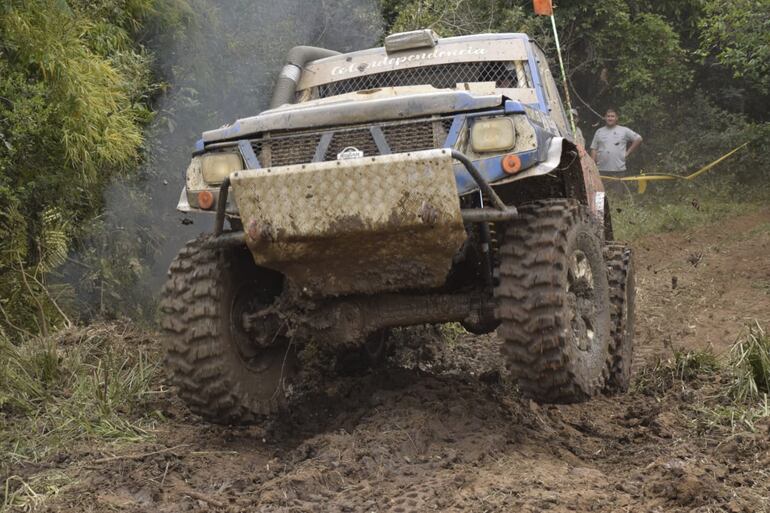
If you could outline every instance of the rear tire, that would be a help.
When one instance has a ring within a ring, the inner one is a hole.
[[[529,203],[518,207],[519,216],[506,227],[504,242],[501,247],[500,283],[495,293],[498,300],[497,317],[502,321],[497,333],[503,340],[503,349],[507,364],[523,395],[540,402],[568,403],[586,400],[602,390],[608,374],[607,362],[610,345],[610,312],[607,273],[596,225],[585,209],[572,200],[553,199]]]
[[[610,291],[612,340],[608,362],[609,376],[605,389],[606,393],[621,393],[627,391],[630,383],[633,355],[635,315],[634,311],[635,295],[635,275],[631,248],[627,245],[616,243],[606,244],[604,252],[607,265]]]
[[[296,348],[275,329],[264,334],[260,343],[257,335],[244,331],[243,315],[266,310],[282,290],[283,282],[281,275],[256,266],[245,248],[216,250],[205,247],[206,236],[187,243],[171,264],[161,300],[162,324],[167,351],[166,365],[180,396],[193,412],[212,422],[226,424],[247,424],[256,422],[280,409],[296,372]]]

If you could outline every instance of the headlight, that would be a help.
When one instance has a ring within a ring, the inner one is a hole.
[[[201,166],[202,176],[205,182],[209,184],[219,184],[233,172],[238,171],[243,169],[243,164],[240,155],[235,153],[218,153],[214,154],[209,154],[201,156]]]
[[[479,120],[474,123],[471,132],[471,145],[473,150],[477,153],[496,152],[508,150],[514,147],[516,140],[516,133],[513,120],[507,116],[498,118]]]

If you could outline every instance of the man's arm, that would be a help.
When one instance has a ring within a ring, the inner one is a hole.
[[[594,135],[592,142],[590,146],[590,155],[592,159],[595,163],[597,160],[598,136],[598,130]]]
[[[627,158],[632,154],[641,146],[643,139],[640,135],[637,138],[632,141],[631,145],[627,150],[625,156]]]

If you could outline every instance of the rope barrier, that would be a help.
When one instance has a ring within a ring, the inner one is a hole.
[[[685,176],[669,174],[665,174],[641,175],[625,177],[617,177],[604,175],[600,175],[603,180],[623,181],[634,181],[638,182],[638,193],[643,194],[646,190],[648,182],[652,181],[675,180],[691,180],[699,176],[731,156],[738,151],[750,144],[750,141],[735,148],[713,161],[705,165],[690,175]]]

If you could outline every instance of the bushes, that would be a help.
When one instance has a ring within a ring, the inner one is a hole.
[[[141,122],[149,118],[147,105],[137,101],[150,86],[149,56],[133,43],[125,30],[110,24],[107,20],[89,18],[88,13],[69,8],[66,3],[50,0],[35,0],[24,2],[12,1],[4,8],[0,23],[3,36],[3,53],[9,65],[41,85],[47,101],[53,106],[49,122],[56,138],[56,155],[59,165],[67,165],[78,174],[68,177],[86,183],[95,181],[104,169],[120,169],[135,163],[142,140]]]
[[[71,241],[81,235],[102,204],[102,188],[113,176],[132,173],[138,165],[143,141],[143,126],[152,118],[149,101],[159,86],[153,82],[151,56],[134,38],[153,9],[156,0],[10,0],[0,5],[0,198],[4,206],[0,224],[0,331],[16,339],[25,332],[45,333],[51,327],[67,325],[67,316],[46,279],[66,258]]]

